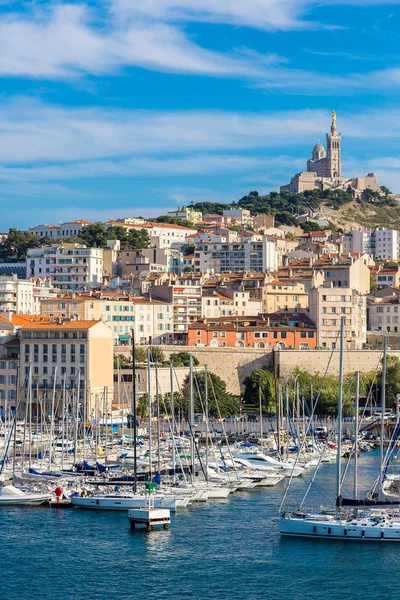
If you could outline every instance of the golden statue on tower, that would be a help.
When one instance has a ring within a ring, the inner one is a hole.
[[[332,111],[332,125],[336,125],[336,112],[334,111]]]

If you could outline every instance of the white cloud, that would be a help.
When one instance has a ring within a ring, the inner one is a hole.
[[[150,111],[91,108],[77,109],[51,106],[25,97],[10,102],[0,101],[0,162],[8,164],[18,164],[41,161],[51,162],[120,159],[135,156],[139,170],[145,168],[144,156],[168,154],[187,155],[191,153],[234,153],[246,150],[256,151],[261,148],[288,149],[298,145],[311,144],[327,130],[330,122],[330,112],[319,110],[280,111],[253,114],[244,112],[212,111]],[[400,135],[400,110],[386,110],[338,114],[338,128],[345,133],[346,144],[349,149],[349,139],[360,140],[366,139],[395,146]],[[173,159],[170,164],[171,169],[175,169]],[[168,163],[164,163],[164,169],[168,169]]]
[[[247,48],[240,48],[224,53],[203,47],[182,28],[187,21],[199,20],[249,26],[264,29],[288,29],[310,27],[312,23],[302,20],[307,10],[317,4],[312,0],[169,0],[150,0],[141,3],[130,0],[110,0],[103,11],[93,6],[63,3],[35,5],[31,12],[0,12],[0,76],[26,77],[48,79],[68,79],[89,75],[121,74],[131,66],[164,72],[241,78],[254,82],[255,87],[307,94],[350,94],[362,91],[380,91],[384,89],[397,89],[400,81],[400,69],[390,68],[365,74],[356,73],[339,76],[291,68],[286,59],[275,55],[269,46],[264,55]],[[106,8],[114,8],[114,14]]]

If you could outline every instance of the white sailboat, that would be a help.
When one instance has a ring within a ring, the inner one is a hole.
[[[49,501],[52,497],[52,494],[46,493],[27,492],[19,489],[12,485],[2,485],[0,488],[0,506],[10,506],[39,505]]]
[[[400,541],[400,512],[379,509],[365,510],[357,514],[344,513],[341,506],[341,490],[342,480],[341,457],[342,422],[343,378],[344,323],[342,317],[340,336],[340,361],[338,407],[338,430],[336,488],[336,516],[321,513],[291,512],[282,512],[277,520],[278,527],[281,535],[291,537],[305,537],[319,539],[339,539],[345,541],[349,540],[389,542],[395,542]],[[384,345],[384,353],[382,375],[382,424],[385,404],[386,345],[386,339]],[[380,480],[382,484],[383,447],[384,437],[384,426],[381,428],[381,461]]]

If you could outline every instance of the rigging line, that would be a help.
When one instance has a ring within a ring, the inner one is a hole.
[[[334,348],[332,348],[331,352],[324,374],[316,399],[312,408],[311,416],[304,434],[304,438],[300,447],[299,451],[293,464],[292,470],[280,505],[278,510],[278,514],[280,514],[285,501],[293,478],[293,474],[299,458],[301,450],[302,451],[309,432],[314,415],[322,390],[330,365],[334,352]],[[340,334],[337,334],[335,342],[335,347],[338,338]]]
[[[169,428],[172,433],[172,444],[173,444],[175,448],[176,454],[175,454],[178,459],[178,462],[184,478],[185,482],[187,482],[187,480],[182,461],[177,448],[174,436],[174,434],[167,409],[166,402],[164,396],[161,395],[161,402],[162,402],[164,406],[165,414]],[[173,470],[175,474],[175,465],[173,465]]]

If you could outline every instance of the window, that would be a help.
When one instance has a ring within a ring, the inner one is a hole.
[[[255,332],[254,337],[256,338],[260,338],[261,336],[261,332]]]
[[[310,331],[308,333],[307,331],[308,337],[309,338],[314,338],[314,332]]]
[[[218,332],[212,332],[212,336],[213,338],[217,338],[218,336]]]
[[[284,331],[282,332],[281,333],[281,339],[286,339],[287,337],[287,333],[288,332]]]
[[[300,335],[301,338],[306,338],[306,332],[301,332]]]
[[[196,333],[197,336],[201,336],[201,331],[198,330]]]
[[[220,335],[221,338],[226,338],[226,332],[221,332]]]

